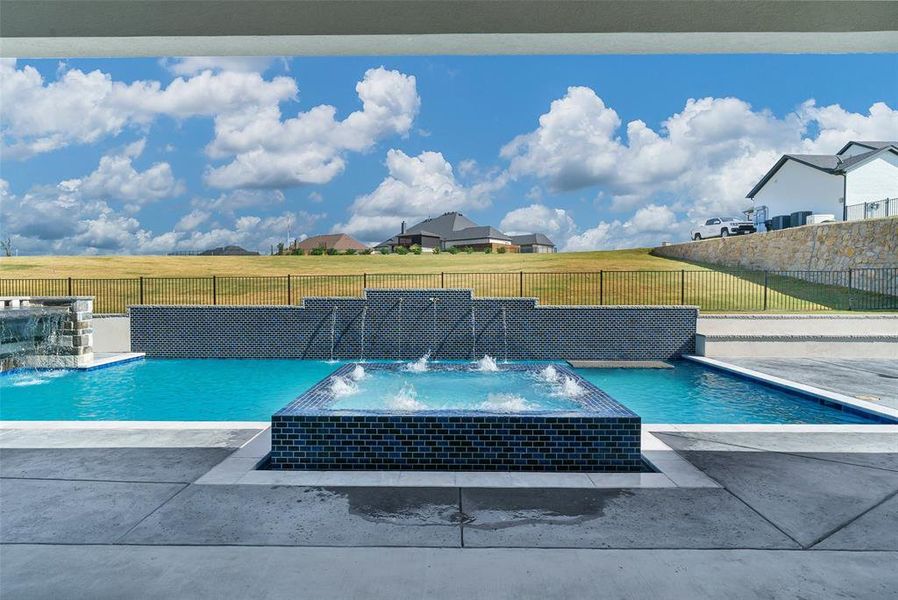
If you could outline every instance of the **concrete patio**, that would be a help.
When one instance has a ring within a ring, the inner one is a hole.
[[[216,484],[194,483],[259,431],[246,424],[234,429],[103,429],[90,425],[77,429],[4,429],[0,435],[0,595],[5,598],[282,597],[300,590],[313,598],[528,597],[563,596],[644,597],[664,589],[665,598],[898,597],[898,426],[874,426],[862,434],[825,426],[815,433],[759,430],[699,431],[680,425],[654,434],[722,487],[611,488],[363,487]]]

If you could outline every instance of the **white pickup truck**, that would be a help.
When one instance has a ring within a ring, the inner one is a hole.
[[[731,235],[737,235],[753,233],[757,230],[752,222],[728,217],[716,217],[707,219],[704,223],[697,224],[691,231],[691,239],[698,240],[715,237],[727,237]]]

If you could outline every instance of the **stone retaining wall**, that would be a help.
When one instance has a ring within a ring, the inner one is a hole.
[[[815,270],[838,270],[876,268],[898,268],[898,216],[876,219],[808,225],[789,229],[658,247],[651,251],[653,255],[693,262],[756,270],[782,271]]]

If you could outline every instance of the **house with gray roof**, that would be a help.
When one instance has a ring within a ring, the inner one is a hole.
[[[541,233],[530,233],[532,234],[514,235],[510,235],[512,243],[520,247],[520,253],[552,253],[556,252],[556,247],[552,241],[545,235]]]
[[[508,252],[533,251],[534,243],[527,243],[528,250],[523,250],[521,245],[515,242],[513,238],[494,227],[479,225],[460,213],[452,211],[444,213],[440,216],[427,219],[407,228],[405,222],[401,223],[400,232],[396,235],[376,246],[377,249],[387,248],[391,251],[400,246],[407,247],[418,245],[425,251],[432,251],[436,248],[446,250],[452,247],[464,248],[469,247],[480,251],[490,248],[494,250],[504,247]],[[528,234],[540,236],[538,246],[555,248],[554,244],[543,234]]]
[[[849,141],[834,155],[804,154],[787,154],[782,156],[758,182],[746,196],[753,201],[756,214],[764,207],[770,218],[802,212],[823,216],[830,215],[832,220],[851,220],[877,216],[898,215],[898,141]]]

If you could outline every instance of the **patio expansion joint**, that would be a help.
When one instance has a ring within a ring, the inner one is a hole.
[[[844,460],[814,456],[811,452],[805,453],[793,451],[774,450],[766,448],[744,444],[724,442],[699,436],[683,435],[684,432],[666,432],[660,432],[666,435],[691,440],[699,440],[721,445],[732,446],[738,448],[742,448],[770,454],[784,455],[794,457],[848,465],[856,467],[880,470],[890,472],[898,472],[898,468],[894,469],[880,466],[861,464]],[[688,461],[687,457],[680,456],[684,460]],[[698,450],[694,452],[702,452]]]
[[[462,492],[462,488],[458,487],[459,518],[460,540],[460,547],[465,549],[464,536],[464,525],[466,517],[463,508]]]
[[[746,501],[727,487],[721,483],[723,489],[787,537],[795,542],[802,550],[808,550],[849,525],[858,519],[894,497],[898,494],[898,489],[888,494],[874,505],[854,516],[806,545],[802,544]],[[686,439],[699,439],[717,444],[749,449],[765,453],[776,454],[848,465],[858,468],[867,468],[885,471],[891,473],[895,470],[850,463],[842,461],[831,460],[805,455],[764,449],[746,445],[734,444],[703,438],[679,435],[675,433],[666,434]],[[685,451],[674,449],[677,454]],[[680,457],[687,461],[685,456]],[[698,450],[694,452],[702,452]]]
[[[76,482],[95,483],[116,483],[139,484],[156,484],[179,485],[189,486],[193,481],[164,481],[154,480],[150,481],[146,480],[108,479],[80,478],[46,477],[1,476],[0,480],[52,481]]]
[[[865,515],[869,513],[898,495],[898,488],[896,490],[888,494],[878,502],[872,506],[856,515],[850,519],[827,532],[808,545],[805,549],[812,549],[817,545],[821,543],[833,535],[849,526]]]
[[[185,490],[189,488],[191,484],[186,484],[179,489],[165,500],[131,526],[129,529],[116,539],[115,544],[121,543],[123,539],[133,532],[134,530],[151,516],[165,506]]]

